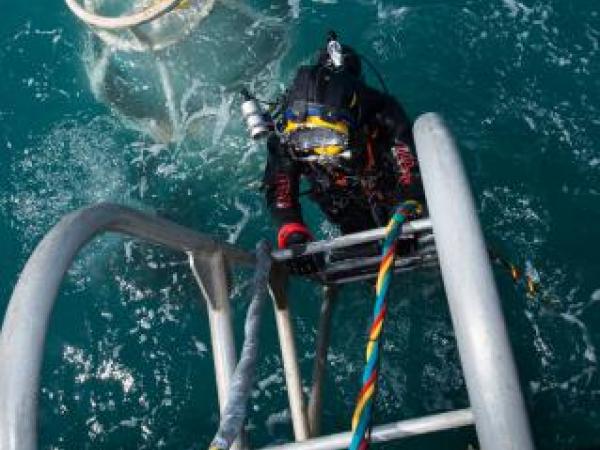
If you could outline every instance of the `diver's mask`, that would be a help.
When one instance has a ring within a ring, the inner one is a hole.
[[[352,154],[348,147],[351,124],[342,118],[329,115],[325,118],[319,111],[310,111],[307,115],[301,119],[288,112],[283,130],[283,136],[286,143],[291,150],[295,159],[303,161],[322,162],[332,162],[339,159],[350,159]]]

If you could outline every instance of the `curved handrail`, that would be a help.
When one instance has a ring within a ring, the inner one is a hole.
[[[415,141],[429,213],[431,218],[442,275],[452,318],[465,379],[474,416],[479,441],[482,447],[488,450],[534,450],[533,442],[523,397],[498,294],[471,190],[461,161],[456,143],[441,117],[433,112],[419,117],[414,126]]]
[[[9,303],[0,337],[0,450],[35,450],[37,442],[37,400],[45,337],[52,308],[64,275],[81,248],[99,233],[111,231],[129,235],[179,251],[211,254],[221,252],[228,262],[233,264],[254,265],[255,259],[253,255],[232,245],[218,242],[211,237],[194,231],[164,219],[121,206],[105,203],[82,209],[66,216],[46,235],[33,252],[20,276]]]
[[[150,22],[159,17],[169,12],[178,6],[184,0],[163,0],[137,13],[128,16],[118,17],[109,17],[98,15],[87,10],[75,0],[65,0],[68,7],[78,18],[87,24],[96,27],[106,29],[115,30],[134,27]]]

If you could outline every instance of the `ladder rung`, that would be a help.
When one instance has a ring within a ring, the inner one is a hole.
[[[463,409],[444,413],[377,426],[373,428],[371,436],[371,442],[376,443],[387,442],[413,436],[452,429],[472,425],[474,421],[473,415],[470,409]],[[339,450],[348,448],[351,442],[352,436],[352,431],[324,436],[305,441],[263,448],[263,450]]]

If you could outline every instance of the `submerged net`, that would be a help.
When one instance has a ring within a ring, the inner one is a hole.
[[[173,9],[157,18],[134,27],[118,28],[100,28],[93,26],[86,45],[84,58],[92,90],[97,98],[106,103],[122,118],[127,125],[148,135],[154,140],[162,143],[179,142],[185,137],[200,136],[223,128],[223,117],[228,115],[234,94],[241,85],[256,80],[260,73],[271,70],[271,63],[279,59],[286,41],[286,32],[281,19],[265,16],[236,0],[221,0],[215,4],[215,0],[183,0]],[[156,4],[165,4],[154,0],[83,0],[86,11],[93,11],[100,18],[131,17],[144,12]]]

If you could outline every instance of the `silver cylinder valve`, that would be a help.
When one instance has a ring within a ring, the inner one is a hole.
[[[247,91],[245,89],[242,93],[244,100],[241,106],[242,115],[246,123],[247,128],[252,138],[256,140],[260,139],[266,136],[269,132],[273,130],[273,125],[272,121],[266,113],[262,109],[259,102]]]

